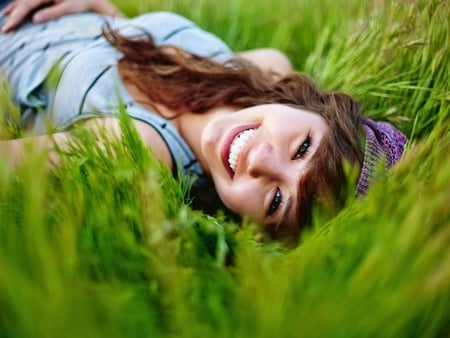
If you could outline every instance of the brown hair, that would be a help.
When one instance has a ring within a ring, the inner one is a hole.
[[[319,91],[308,77],[300,73],[293,73],[274,82],[272,74],[267,74],[251,63],[240,58],[234,58],[224,64],[190,54],[177,48],[168,46],[155,46],[151,35],[137,39],[127,38],[108,28],[103,32],[108,41],[124,55],[119,64],[122,76],[131,82],[153,102],[161,104],[178,114],[188,111],[202,113],[217,106],[234,106],[243,108],[262,104],[277,103],[286,104],[317,113],[325,119],[331,130],[321,143],[307,172],[302,178],[298,188],[299,196],[297,211],[300,229],[310,223],[314,205],[319,204],[336,211],[343,203],[347,181],[344,169],[346,163],[359,169],[362,163],[363,155],[360,136],[362,117],[360,106],[354,99],[343,93]],[[209,212],[223,206],[216,198],[211,209],[210,197],[202,199],[206,192],[201,190],[195,191],[201,208]],[[213,191],[210,186],[207,191],[209,196]]]

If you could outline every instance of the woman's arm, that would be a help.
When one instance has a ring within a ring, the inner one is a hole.
[[[4,24],[1,28],[2,33],[6,33],[18,27],[25,17],[32,13],[32,22],[39,23],[67,14],[88,11],[94,12],[105,15],[116,17],[123,16],[122,12],[108,0],[15,0],[8,5],[3,11],[3,13],[7,18]]]
[[[275,80],[281,77],[291,74],[293,70],[292,64],[285,54],[278,50],[273,48],[261,48],[235,53],[239,56],[251,62],[257,66],[262,70],[269,73],[273,74]]]
[[[9,163],[12,167],[16,167],[27,160],[26,156],[29,154],[30,149],[41,151],[48,156],[48,163],[50,167],[58,165],[59,161],[56,146],[61,149],[70,149],[70,144],[72,141],[73,134],[68,131],[56,133],[50,135],[34,136],[3,141],[0,141],[0,162]],[[136,120],[132,120],[138,134],[141,138],[142,142],[152,150],[152,156],[157,160],[173,168],[172,158],[169,149],[157,131],[146,123]],[[95,135],[98,135],[98,142],[104,141],[103,133],[106,129],[109,137],[120,139],[121,135],[121,129],[119,119],[112,117],[104,117],[102,118],[94,118],[84,121],[82,126]]]
[[[25,162],[27,153],[29,154],[31,149],[41,151],[48,155],[48,161],[51,165],[59,163],[57,153],[54,151],[56,143],[59,146],[64,148],[70,140],[70,136],[69,132],[63,132],[50,135],[36,136],[4,141],[0,141],[0,162],[7,163],[13,167]]]

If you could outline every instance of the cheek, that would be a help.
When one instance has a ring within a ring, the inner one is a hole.
[[[231,210],[239,215],[248,217],[252,220],[256,221],[260,220],[263,213],[262,199],[260,189],[254,185],[242,182],[233,182],[233,184],[216,185],[217,191],[223,203]]]
[[[216,188],[220,198],[225,205],[226,207],[242,216],[241,211],[242,210],[238,207],[242,204],[242,196],[244,195],[236,193],[230,186],[231,185],[223,184],[216,184]]]
[[[203,131],[202,132],[200,139],[201,149],[203,153],[207,156],[209,154],[213,151],[214,147],[219,141],[220,131],[219,127],[215,127],[215,125],[211,123],[211,124],[207,125]]]

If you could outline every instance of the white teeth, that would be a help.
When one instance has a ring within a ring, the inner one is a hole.
[[[244,147],[250,139],[254,134],[256,130],[254,129],[247,129],[249,130],[245,130],[237,135],[232,142],[230,149],[228,161],[228,163],[233,173],[235,172],[237,163],[241,152]]]

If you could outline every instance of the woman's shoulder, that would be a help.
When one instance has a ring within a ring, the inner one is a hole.
[[[154,39],[158,41],[162,41],[172,36],[181,31],[194,28],[198,28],[192,21],[176,13],[161,11],[157,12],[150,12],[142,14],[132,18],[115,18],[110,21],[110,23],[113,29],[118,29],[122,35],[136,37],[142,36],[144,37],[150,33]]]
[[[210,32],[203,29],[189,19],[175,13],[162,11],[160,12],[152,12],[140,15],[131,19],[119,21],[113,27],[119,30],[122,35],[135,37],[151,35],[156,45],[170,45],[181,49],[189,53],[203,57],[210,57],[220,62],[225,61],[233,56],[232,52],[222,39]]]
[[[158,29],[164,29],[165,25],[169,24],[170,25],[172,24],[176,25],[197,26],[194,22],[187,18],[181,15],[174,12],[164,11],[155,11],[153,12],[149,12],[141,14],[132,18],[126,20],[137,23],[140,25],[147,26],[145,25],[151,26],[156,25]]]

